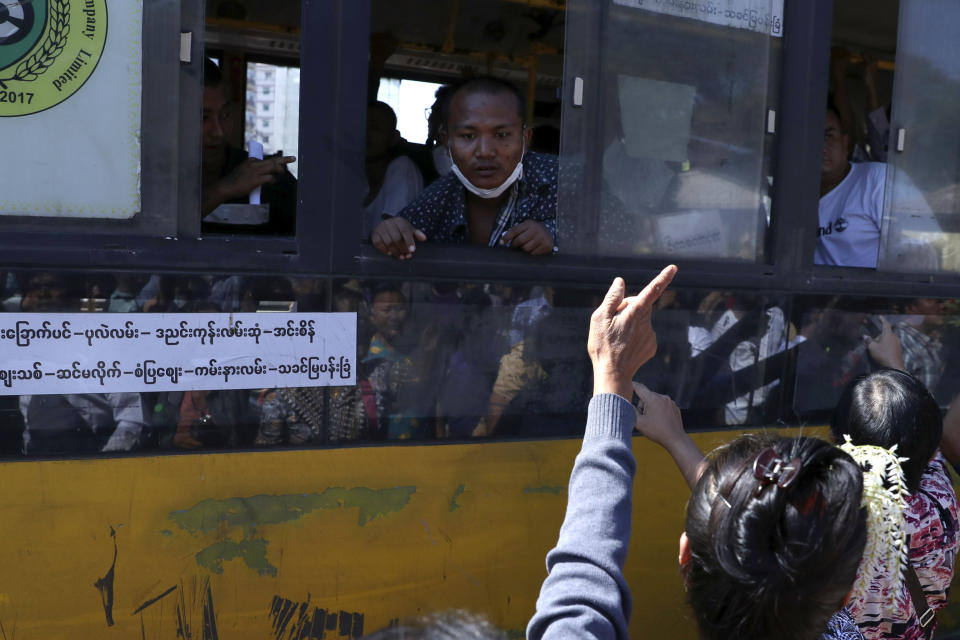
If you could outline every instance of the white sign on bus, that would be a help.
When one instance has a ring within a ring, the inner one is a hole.
[[[296,313],[274,314],[253,313],[141,314],[117,313],[5,314],[0,322],[0,395],[24,395],[265,388],[272,387],[353,386],[356,379],[356,313]]]

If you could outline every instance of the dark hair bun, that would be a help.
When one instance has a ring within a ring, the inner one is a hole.
[[[840,608],[855,579],[866,538],[866,519],[861,507],[862,473],[850,456],[825,441],[813,438],[789,439],[765,436],[744,436],[713,452],[688,505],[686,530],[693,556],[687,579],[690,600],[705,638],[779,638],[811,640],[824,631],[828,619]],[[763,486],[753,473],[756,456],[769,447],[786,463],[797,458],[801,467],[787,487],[780,487],[775,481]]]

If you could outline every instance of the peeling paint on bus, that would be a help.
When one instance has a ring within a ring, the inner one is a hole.
[[[329,488],[318,494],[270,496],[262,495],[222,500],[205,500],[186,510],[170,512],[169,518],[181,528],[194,534],[215,531],[223,525],[243,528],[249,535],[257,526],[295,521],[316,510],[358,508],[358,525],[363,526],[372,519],[403,510],[417,487],[407,486],[396,488],[375,490],[364,487],[347,489],[339,487]]]

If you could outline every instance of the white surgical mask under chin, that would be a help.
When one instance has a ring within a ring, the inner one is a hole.
[[[522,161],[525,154],[525,139],[524,142],[521,157],[512,173],[502,184],[495,188],[489,189],[484,189],[476,186],[466,178],[453,159],[448,143],[448,154],[451,160],[451,170],[461,183],[468,191],[481,198],[486,199],[492,199],[500,196],[517,181],[522,179],[523,173]]]

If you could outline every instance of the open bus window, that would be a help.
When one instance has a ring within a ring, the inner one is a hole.
[[[562,3],[532,7],[509,1],[426,2],[422,0],[374,1],[372,7],[368,95],[380,99],[368,105],[364,175],[366,188],[362,198],[361,241],[372,241],[379,250],[395,257],[413,256],[408,246],[417,242],[471,244],[544,255],[553,253],[555,245],[557,144],[533,147],[532,131],[559,125],[559,97],[565,12]],[[486,84],[482,92],[500,102],[496,105],[459,104],[457,95],[450,101],[444,87],[482,76],[496,78]],[[469,140],[448,130],[451,115],[472,127]],[[511,239],[525,231],[527,235],[515,242]]]
[[[296,228],[300,89],[299,44],[300,2],[261,3],[241,11],[242,18],[237,18],[237,3],[208,3],[203,102],[202,196],[200,206],[201,228],[204,233],[233,233],[293,236]]]
[[[959,301],[927,298],[869,299],[836,296],[828,298],[819,297],[802,300],[797,310],[797,356],[794,410],[801,420],[828,420],[844,388],[855,378],[885,367],[905,370],[924,384],[942,407],[949,406],[960,391],[960,369],[957,365],[960,346],[960,325],[954,320]]]
[[[247,62],[247,103],[244,135],[245,143],[248,147],[252,141],[262,143],[264,156],[276,155],[298,157],[299,134],[300,71],[297,67],[276,65],[258,62]],[[298,177],[298,160],[285,165],[287,169],[294,177]]]
[[[887,271],[931,272],[960,270],[955,247],[956,219],[960,209],[956,186],[960,177],[960,162],[955,151],[960,143],[960,129],[951,106],[960,94],[960,82],[950,49],[956,41],[957,7],[951,7],[946,14],[922,2],[903,0],[878,6],[864,3],[837,3],[834,7],[834,38],[831,65],[831,102],[828,111],[815,263],[821,264],[875,268]]]
[[[771,153],[775,130],[783,28],[783,2],[729,2],[730,10],[711,14],[695,3],[646,3],[633,0],[614,0],[600,31],[570,28],[576,36],[568,39],[566,83],[582,83],[582,97],[564,102],[559,225],[562,251],[590,255],[653,255],[745,261],[762,261],[772,199]],[[596,5],[588,2],[570,2],[570,16],[589,15]],[[603,51],[598,63],[593,62],[598,49]]]

